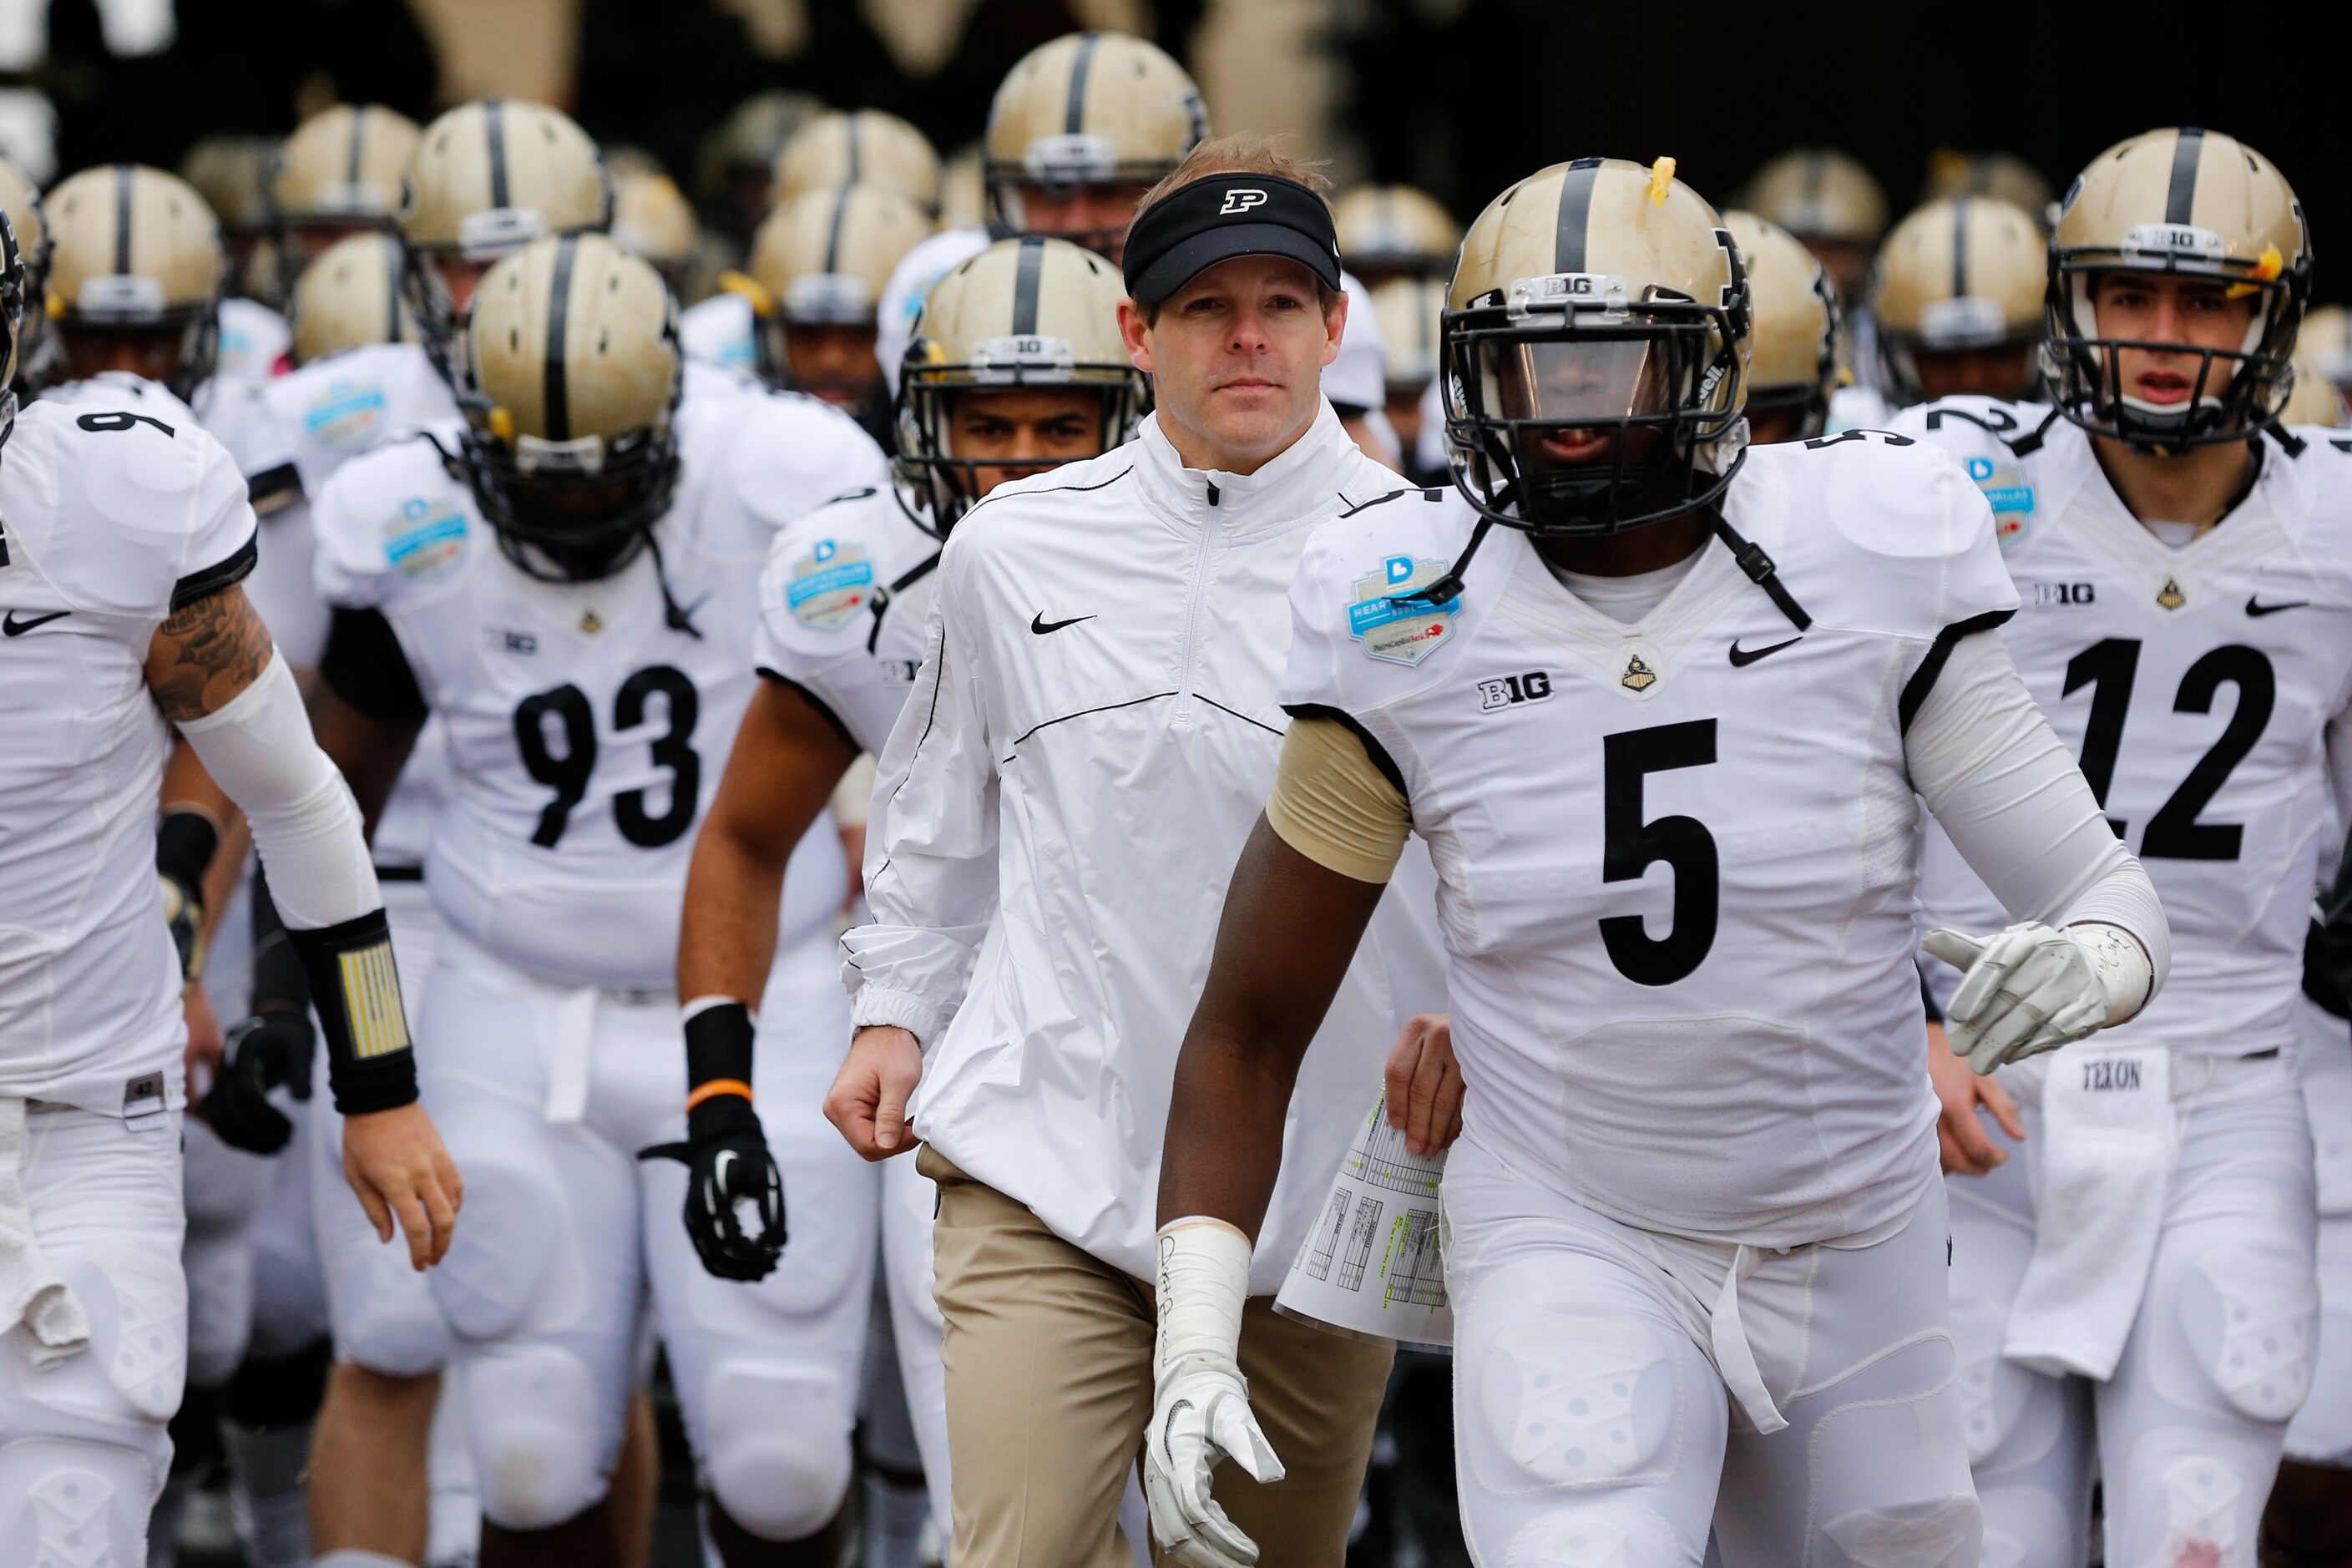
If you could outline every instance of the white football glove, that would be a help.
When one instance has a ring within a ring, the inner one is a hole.
[[[1256,1545],[1233,1523],[1211,1495],[1212,1474],[1220,1458],[1227,1458],[1260,1484],[1281,1480],[1286,1473],[1249,1407],[1245,1383],[1233,1363],[1190,1358],[1159,1381],[1147,1443],[1144,1481],[1152,1532],[1163,1551],[1188,1568],[1253,1568],[1260,1557]]]
[[[1929,931],[1921,945],[1930,954],[1966,972],[1946,1012],[1948,1042],[1954,1054],[1967,1057],[1973,1070],[1984,1075],[2007,1063],[2057,1048],[2130,1016],[2145,1002],[2152,983],[2146,955],[2136,940],[2116,927],[2091,924],[2063,930],[2027,921],[1986,937],[1973,937],[1941,927]],[[2116,990],[2125,993],[2124,1005],[2116,1005]]]

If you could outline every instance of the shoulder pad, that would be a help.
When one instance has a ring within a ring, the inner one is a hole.
[[[438,447],[420,433],[362,455],[339,468],[314,501],[315,569],[320,595],[331,603],[361,607],[381,605],[402,595],[454,575],[462,561],[485,542],[487,531],[462,481],[451,476]]]
[[[1328,706],[1354,713],[1391,700],[1423,683],[1414,672],[1444,656],[1475,625],[1480,607],[1501,591],[1520,541],[1491,528],[1466,569],[1463,591],[1440,602],[1410,597],[1452,573],[1476,530],[1479,519],[1453,489],[1404,488],[1368,501],[1318,527],[1309,538],[1292,583],[1292,647],[1278,694],[1286,706]]]

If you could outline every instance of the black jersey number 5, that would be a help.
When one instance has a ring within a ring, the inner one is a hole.
[[[1718,924],[1719,866],[1717,845],[1702,822],[1679,815],[1643,820],[1644,779],[1651,773],[1711,764],[1716,762],[1716,721],[1709,718],[1604,736],[1603,881],[1640,880],[1652,862],[1665,861],[1675,873],[1670,935],[1652,938],[1639,915],[1607,916],[1598,922],[1607,952],[1619,972],[1637,984],[1661,987],[1693,973],[1709,952]]]
[[[2185,673],[2172,708],[2177,713],[2211,713],[2222,685],[2236,687],[2236,703],[2221,733],[2147,824],[2140,852],[2143,858],[2233,860],[2241,858],[2242,824],[2200,822],[2200,816],[2260,739],[2276,704],[2275,670],[2262,651],[2241,644],[2213,649],[2195,661]],[[2100,805],[2106,806],[2142,644],[2139,639],[2108,638],[2079,653],[2067,666],[2063,695],[2090,686],[2092,698],[2080,766]],[[2109,824],[2120,837],[2129,824],[2110,816]]]
[[[642,847],[658,848],[680,838],[693,823],[699,795],[699,758],[690,742],[698,716],[698,692],[688,677],[673,667],[655,666],[636,671],[624,682],[614,698],[614,728],[630,729],[646,721],[649,699],[660,697],[666,709],[667,730],[650,742],[654,760],[671,773],[667,805],[658,816],[647,811],[646,789],[627,790],[614,795],[614,822],[625,840]],[[556,792],[542,811],[530,842],[542,847],[555,847],[567,829],[571,812],[584,797],[598,758],[595,725],[588,697],[574,686],[568,684],[525,699],[515,710],[513,724],[520,754],[530,777]]]

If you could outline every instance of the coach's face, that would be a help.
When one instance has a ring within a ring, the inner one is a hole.
[[[1153,321],[1131,299],[1119,305],[1120,325],[1133,363],[1153,377],[1157,406],[1170,437],[1191,465],[1247,474],[1287,447],[1314,418],[1320,401],[1320,373],[1338,354],[1346,319],[1347,296],[1339,294],[1326,317],[1315,277],[1303,264],[1279,257],[1250,255],[1206,268],[1161,304]]]

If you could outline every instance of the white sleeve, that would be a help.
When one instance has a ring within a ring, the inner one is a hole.
[[[2348,707],[2330,720],[2325,731],[2325,744],[2332,798],[2335,808],[2335,826],[2339,835],[2352,829],[2352,707]],[[2322,863],[2323,877],[2329,868]]]
[[[292,930],[319,930],[379,910],[382,902],[356,804],[340,772],[318,745],[287,662],[274,652],[268,665],[242,693],[215,711],[178,726],[212,777],[247,815],[284,923]]]
[[[977,643],[963,628],[952,568],[957,552],[950,547],[926,634],[926,659],[879,761],[866,851],[866,888],[873,921],[845,934],[845,980],[853,994],[853,1026],[890,1025],[908,1028],[928,1051],[962,1001],[979,945],[995,911],[998,888],[999,781],[973,658]]]
[[[2065,926],[2094,922],[2117,926],[2139,941],[2159,989],[2168,967],[2168,926],[2152,883],[2142,866],[2114,834],[2074,761],[2056,739],[1997,634],[1981,631],[1960,638],[1906,734],[1906,761],[1914,786],[1965,860],[2014,918]]]

